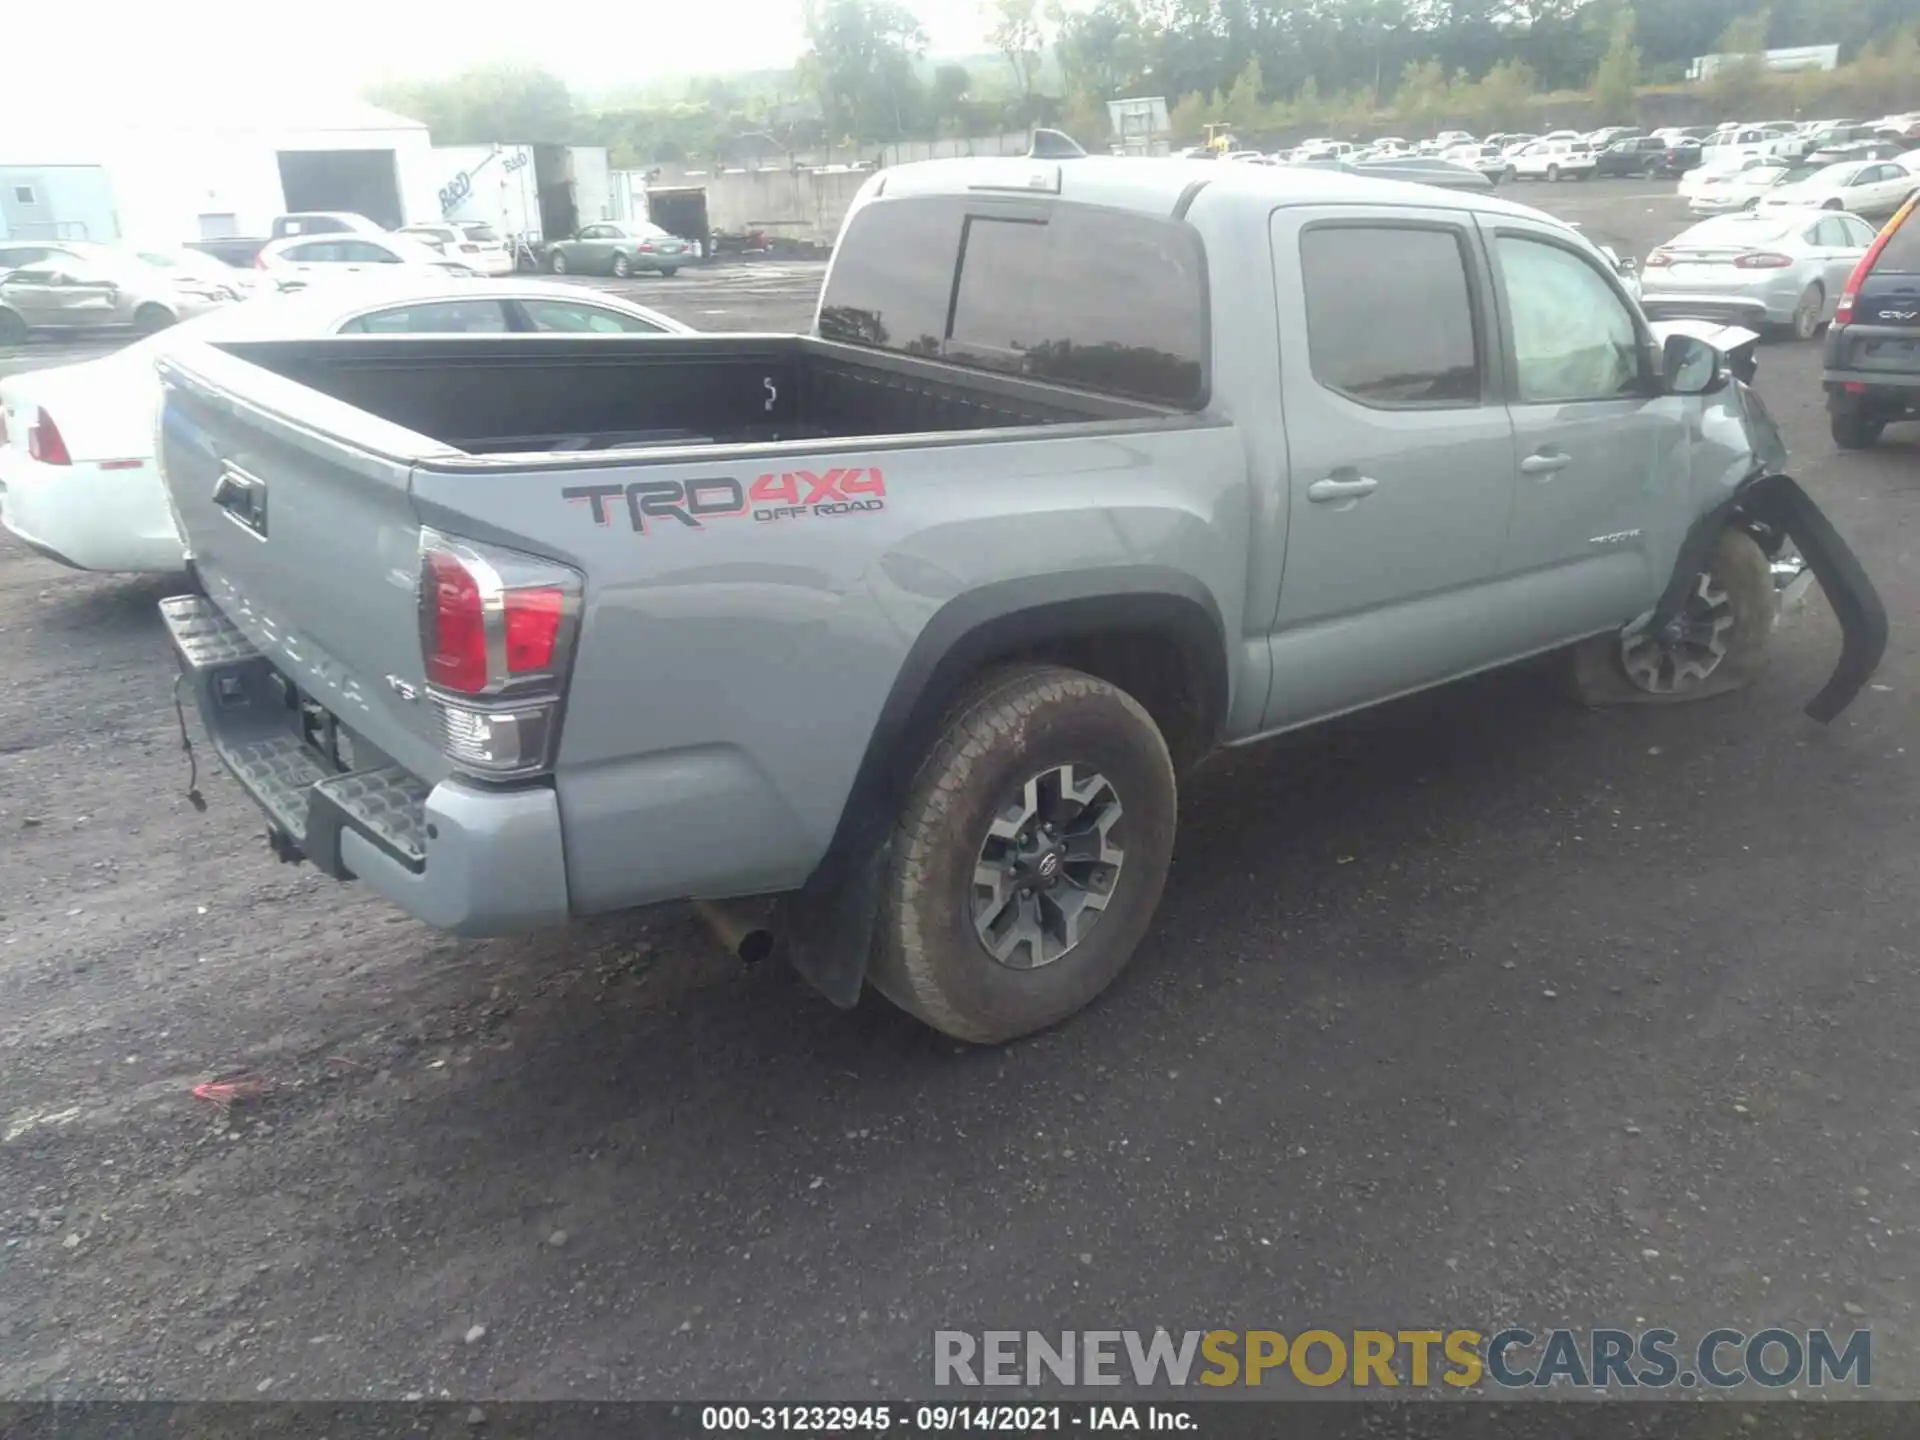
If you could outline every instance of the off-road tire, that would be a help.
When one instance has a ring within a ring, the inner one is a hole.
[[[949,710],[908,790],[894,836],[869,974],[873,986],[902,1009],[951,1037],[983,1045],[1003,1042],[1049,1027],[1076,1013],[1107,988],[1129,961],[1157,907],[1171,856],[1177,813],[1177,780],[1167,746],[1152,718],[1134,698],[1098,677],[1058,666],[1023,663],[987,673]],[[1109,779],[1124,811],[1125,857],[1105,910],[1076,946],[1036,969],[1013,969],[992,957],[977,934],[972,912],[974,870],[992,817],[1029,776],[1061,764],[1091,767]]]
[[[1770,560],[1751,536],[1736,528],[1723,529],[1710,554],[1707,573],[1712,588],[1725,594],[1734,622],[1728,634],[1725,651],[1710,675],[1687,689],[1657,694],[1641,688],[1629,678],[1622,659],[1622,641],[1616,632],[1594,637],[1563,652],[1562,686],[1576,702],[1592,707],[1625,704],[1679,705],[1750,686],[1763,672],[1778,605]]]
[[[1860,411],[1848,411],[1830,414],[1830,432],[1836,444],[1843,449],[1867,449],[1876,445],[1884,429],[1886,421]]]

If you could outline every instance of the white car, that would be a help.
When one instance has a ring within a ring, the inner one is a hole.
[[[1767,168],[1785,171],[1789,164],[1776,156],[1754,154],[1726,157],[1711,163],[1705,162],[1681,175],[1676,187],[1677,195],[1690,202],[1705,190],[1724,183],[1734,177],[1753,170]]]
[[[1875,160],[1844,162],[1823,167],[1810,177],[1770,189],[1760,200],[1760,210],[1816,208],[1878,216],[1892,213],[1920,188],[1920,176],[1896,161]]]
[[[1716,167],[1751,157],[1781,156],[1790,141],[1788,133],[1769,127],[1750,125],[1721,130],[1702,143],[1703,166]]]
[[[444,279],[450,274],[476,278],[481,272],[474,266],[444,256],[428,245],[409,238],[384,233],[379,235],[357,234],[331,234],[289,237],[271,242],[260,250],[254,266],[280,277],[300,277],[304,280],[408,271]]]
[[[1815,209],[1778,209],[1762,213],[1721,215],[1699,222],[1650,253],[1642,269],[1642,305],[1653,319],[1693,318],[1712,319],[1753,328],[1780,326],[1802,341],[1810,339],[1831,319],[1849,277],[1874,240],[1874,227],[1854,215]]]
[[[1450,146],[1439,153],[1439,158],[1474,170],[1497,182],[1505,176],[1506,164],[1502,147],[1496,144],[1463,143]]]
[[[405,226],[392,233],[427,245],[445,258],[470,267],[485,275],[496,277],[514,273],[516,267],[513,255],[489,224],[478,222],[449,222]]]
[[[1504,175],[1506,179],[1544,179],[1551,183],[1564,178],[1589,178],[1595,169],[1596,158],[1590,145],[1577,139],[1544,139],[1525,146],[1506,157]]]
[[[1767,192],[1789,180],[1795,170],[1785,162],[1773,163],[1757,159],[1754,163],[1738,169],[1688,173],[1693,182],[1686,194],[1689,210],[1698,216],[1736,212],[1753,209]]]
[[[160,398],[154,361],[177,337],[275,339],[341,334],[683,334],[690,327],[604,291],[530,278],[482,288],[443,276],[313,287],[293,294],[265,296],[172,329],[92,362],[29,372],[0,379],[0,522],[29,547],[72,568],[120,572],[175,572],[184,559],[153,457]]]

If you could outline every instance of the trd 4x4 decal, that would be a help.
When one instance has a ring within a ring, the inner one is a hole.
[[[804,470],[763,474],[746,487],[736,477],[722,476],[683,480],[645,480],[628,483],[564,487],[561,493],[565,501],[586,503],[596,526],[610,525],[615,509],[623,503],[633,533],[649,534],[649,521],[676,521],[689,528],[703,529],[709,520],[747,515],[757,524],[811,516],[833,516],[885,509],[885,481],[877,467],[834,468],[821,473]]]

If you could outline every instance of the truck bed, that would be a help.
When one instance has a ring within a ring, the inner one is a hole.
[[[991,375],[802,336],[354,336],[220,344],[227,353],[453,448],[472,454],[579,452],[675,445],[735,444],[960,431],[1150,417],[1171,413],[1141,402],[1089,394],[1023,378]]]

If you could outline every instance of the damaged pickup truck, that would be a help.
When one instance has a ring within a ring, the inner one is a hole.
[[[868,984],[929,1024],[966,1041],[1001,1042],[1067,1018],[1113,982],[1150,926],[1174,848],[1178,775],[1218,746],[1243,744],[1530,656],[1558,652],[1587,701],[1681,702],[1735,687],[1757,671],[1775,619],[1770,559],[1793,541],[1843,622],[1843,656],[1808,713],[1830,720],[1868,680],[1885,644],[1885,612],[1849,549],[1781,467],[1780,437],[1750,388],[1751,336],[1650,325],[1599,251],[1568,226],[1503,200],[1307,170],[1097,157],[937,162],[874,175],[847,216],[810,335],[375,337],[184,343],[163,360],[162,464],[196,585],[161,608],[215,752],[266,816],[273,846],[453,932],[496,935],[676,899],[777,909],[784,952],[833,1001],[850,1006]]]

